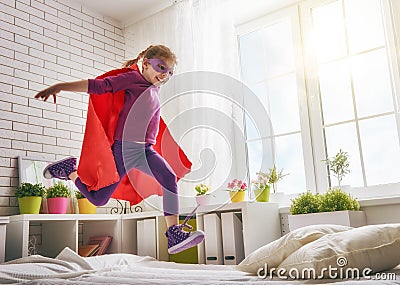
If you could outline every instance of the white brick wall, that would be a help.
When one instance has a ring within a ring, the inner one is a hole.
[[[121,24],[105,17],[71,0],[0,0],[0,166],[0,215],[11,215],[19,212],[14,194],[18,181],[17,155],[26,155],[53,160],[70,155],[79,155],[83,135],[88,98],[86,94],[65,92],[60,94],[56,105],[51,102],[43,102],[33,98],[36,92],[56,82],[92,78],[104,72],[121,66],[124,57],[124,39]]]

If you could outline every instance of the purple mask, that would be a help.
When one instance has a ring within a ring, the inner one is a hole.
[[[147,60],[151,65],[156,72],[163,73],[163,74],[166,73],[170,78],[173,74],[174,70],[173,68],[169,68],[167,64],[165,64],[165,62],[158,58],[150,58],[152,59],[147,59]]]

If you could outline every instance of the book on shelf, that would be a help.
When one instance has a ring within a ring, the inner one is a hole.
[[[99,248],[99,244],[94,244],[96,245],[85,245],[79,246],[78,250],[78,254],[83,257],[87,257],[95,255]]]
[[[93,237],[90,237],[88,244],[89,245],[98,245],[98,250],[92,255],[96,255],[96,256],[105,254],[112,240],[112,236],[97,236]]]

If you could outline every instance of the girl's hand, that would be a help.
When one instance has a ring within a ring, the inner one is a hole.
[[[36,94],[34,98],[41,99],[46,102],[50,95],[54,96],[53,97],[54,103],[56,103],[56,94],[57,94],[62,90],[57,86],[59,85],[55,84],[43,90]]]

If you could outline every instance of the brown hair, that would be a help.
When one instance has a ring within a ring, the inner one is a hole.
[[[124,68],[129,67],[137,63],[140,59],[145,58],[159,58],[167,60],[172,60],[176,65],[177,63],[177,59],[175,54],[167,47],[163,45],[150,45],[148,48],[139,53],[137,57],[134,59],[126,61],[123,65]]]

